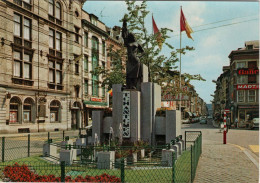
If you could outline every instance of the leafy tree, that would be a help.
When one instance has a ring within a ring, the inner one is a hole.
[[[125,18],[127,21],[127,27],[129,31],[134,33],[137,41],[143,46],[144,52],[140,57],[140,61],[148,67],[149,75],[149,81],[156,83],[162,86],[162,91],[166,91],[168,93],[176,94],[180,92],[180,89],[172,90],[173,87],[178,89],[179,83],[179,72],[174,71],[178,67],[174,65],[179,61],[177,54],[181,52],[181,54],[186,54],[186,51],[191,51],[195,48],[187,46],[184,48],[175,50],[171,44],[167,42],[168,37],[170,39],[169,32],[173,32],[173,30],[166,28],[161,28],[160,31],[163,43],[166,46],[170,49],[170,56],[166,56],[162,54],[157,42],[157,35],[148,32],[145,26],[145,19],[149,13],[147,10],[147,6],[146,1],[142,1],[141,5],[136,5],[135,1],[126,0],[128,14],[125,14],[124,18],[120,19],[122,23]],[[107,84],[111,87],[115,83],[121,83],[125,82],[124,79],[120,79],[119,80],[120,76],[125,78],[125,75],[122,75],[119,68],[113,69],[113,71],[105,72],[105,68],[98,71],[104,76],[104,80],[103,84]],[[182,74],[187,82],[191,80],[205,80],[199,75],[192,75],[186,73]],[[121,59],[123,55],[117,54],[111,49],[109,53]],[[122,50],[126,50],[123,47]]]

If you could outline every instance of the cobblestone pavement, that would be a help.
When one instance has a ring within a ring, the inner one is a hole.
[[[224,144],[217,142],[208,140],[204,140],[203,145],[203,151],[200,159],[198,165],[195,179],[194,183],[210,183],[214,182],[218,183],[222,182],[231,183],[246,183],[244,182],[253,183],[258,183],[258,169],[255,164],[251,161],[241,149],[232,145],[228,144]]]
[[[256,153],[251,152],[247,145],[252,144],[258,144],[258,138],[256,141],[255,136],[259,133],[255,131],[243,131],[231,130],[228,135],[230,135],[228,139],[227,144],[223,144],[223,140],[222,133],[218,133],[219,129],[214,128],[212,124],[205,125],[201,125],[198,123],[187,126],[182,126],[185,128],[182,130],[198,130],[202,131],[203,144],[202,149],[202,154],[199,161],[194,182],[195,183],[258,183],[259,179],[259,159]],[[242,142],[237,142],[242,140],[243,137],[247,139]]]

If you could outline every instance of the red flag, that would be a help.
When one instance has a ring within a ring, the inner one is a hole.
[[[154,20],[153,15],[152,17],[153,28],[154,34],[155,34],[159,32],[159,30]]]
[[[154,20],[153,16],[152,16],[153,30],[155,35],[157,35],[157,42],[160,49],[162,48],[163,39],[160,32],[159,31],[159,30]]]
[[[187,22],[182,10],[181,8],[180,24],[180,31],[183,32],[181,31],[186,31],[187,36],[193,40],[193,39],[190,34],[194,32],[193,31]]]

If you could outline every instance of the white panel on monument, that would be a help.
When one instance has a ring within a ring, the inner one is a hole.
[[[122,118],[123,126],[122,124],[123,130],[123,138],[130,138],[130,91],[123,91],[123,99],[122,103],[123,101],[122,108]]]

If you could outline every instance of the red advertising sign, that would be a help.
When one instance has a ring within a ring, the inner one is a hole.
[[[239,75],[255,75],[259,74],[259,70],[257,69],[238,69],[237,72]]]
[[[102,102],[102,99],[101,98],[91,97],[91,101],[100,102]]]
[[[15,111],[10,111],[9,120],[10,123],[16,123],[17,121],[17,112]]]
[[[257,84],[241,84],[237,85],[237,88],[235,89],[240,90],[246,90],[259,89],[259,85]]]

